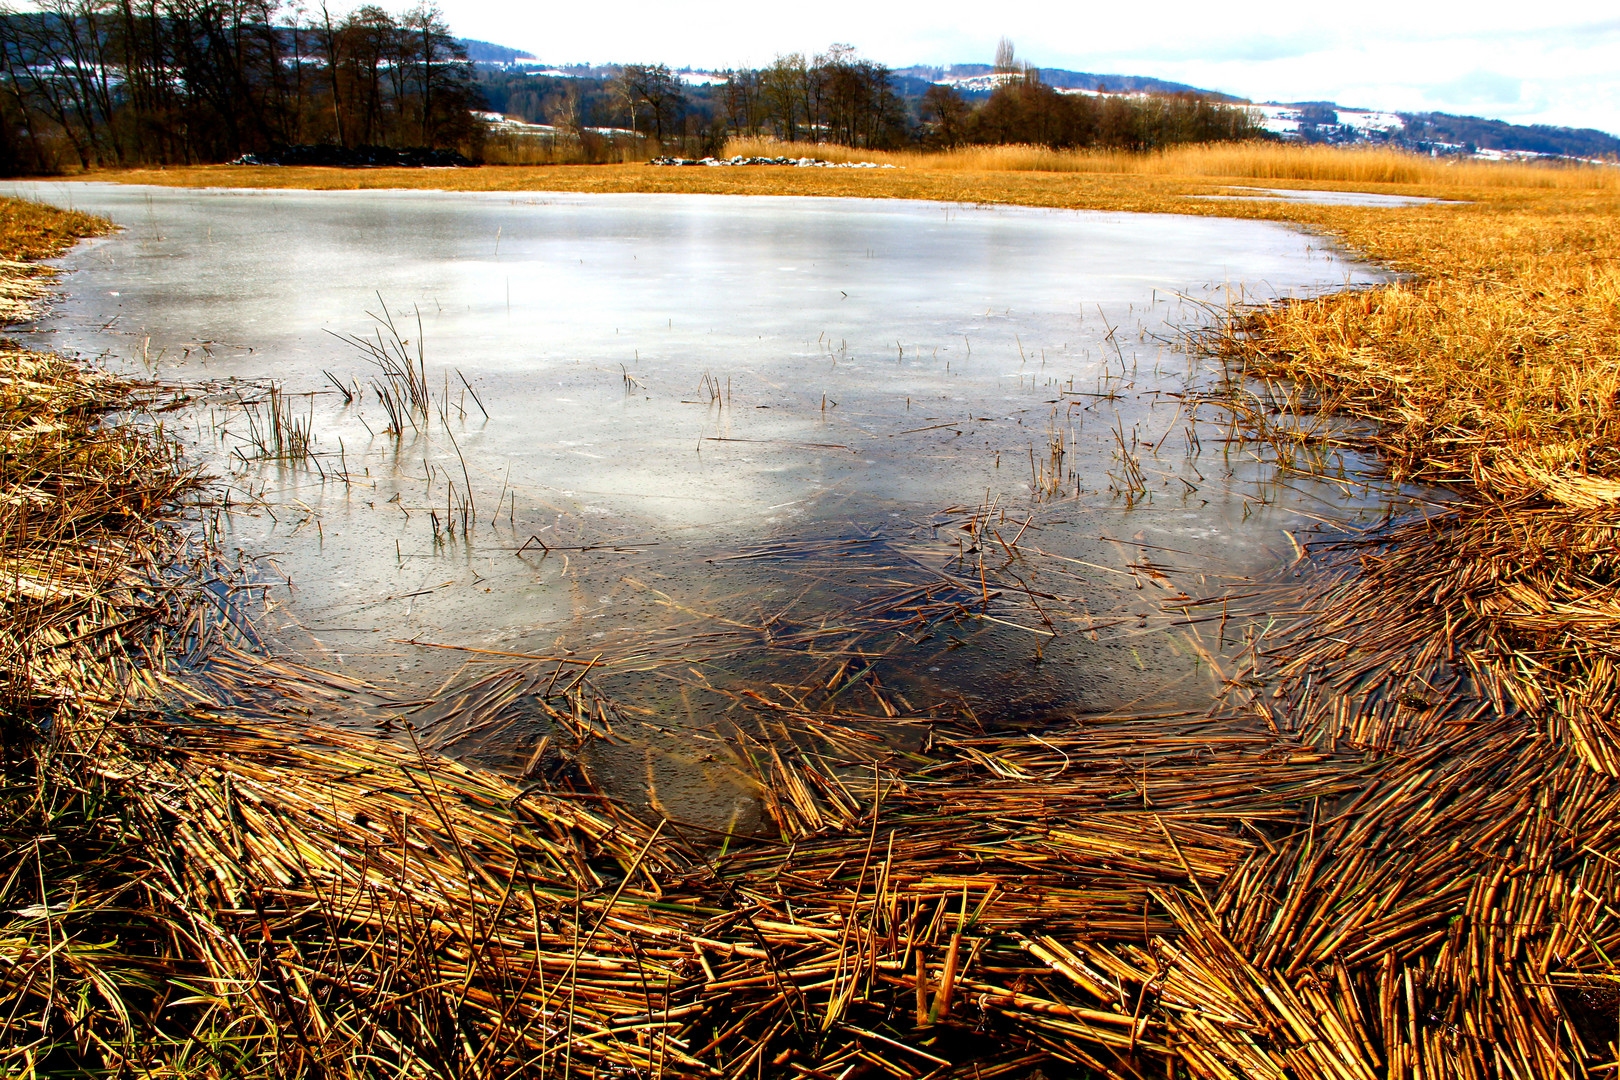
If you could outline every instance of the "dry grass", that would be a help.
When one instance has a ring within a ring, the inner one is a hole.
[[[1344,235],[1417,276],[1416,281],[1258,313],[1245,324],[1253,374],[1311,380],[1333,395],[1336,406],[1394,422],[1379,441],[1398,475],[1431,482],[1477,482],[1498,488],[1543,486],[1564,506],[1595,507],[1613,501],[1620,488],[1609,486],[1620,473],[1620,402],[1620,263],[1620,229],[1610,215],[1538,208],[1526,211],[1473,214],[1414,212],[1380,224],[1351,219]]]
[[[1620,566],[1613,543],[1620,523],[1620,239],[1613,199],[1548,199],[1515,208],[1421,209],[1383,222],[1347,214],[1339,228],[1348,241],[1415,275],[1410,282],[1255,312],[1238,322],[1221,351],[1248,376],[1306,388],[1301,408],[1379,422],[1355,441],[1380,454],[1397,477],[1453,488],[1460,501],[1366,564],[1359,587],[1410,600],[1398,608],[1412,641],[1473,636],[1471,647],[1497,667],[1511,697],[1598,770],[1620,776],[1620,733],[1611,708],[1619,687],[1609,659],[1620,644]]]
[[[653,141],[647,137],[589,132],[582,137],[557,134],[539,135],[503,132],[490,134],[483,143],[481,161],[498,166],[546,166],[644,162],[655,153]]]
[[[45,258],[60,254],[77,239],[98,234],[107,228],[107,223],[92,216],[74,211],[67,211],[24,200],[0,199],[0,257],[12,262]]]
[[[1028,145],[970,146],[947,151],[876,151],[805,142],[788,143],[767,139],[731,139],[726,148],[727,155],[808,157],[841,162],[871,162],[932,171],[981,173],[1011,171],[1110,174],[1189,178],[1197,177],[1366,184],[1418,184],[1457,187],[1545,188],[1620,191],[1620,168],[1594,165],[1477,162],[1435,158],[1387,148],[1340,148],[1259,142],[1191,145],[1143,154],[1117,150],[1060,150]]]
[[[155,569],[176,564],[159,531],[104,509],[111,467],[96,467],[77,523],[111,562],[38,543],[39,470],[10,499],[18,565],[47,568],[52,616],[13,621],[10,640],[41,645],[11,679],[17,714],[54,720],[36,780],[12,780],[0,977],[23,1019],[6,1070],[108,1066],[207,1075],[280,1074],[675,1076],[1047,1076],[1352,1077],[1600,1077],[1616,1058],[1620,788],[1617,427],[1616,194],[1607,174],[1527,168],[1343,161],[1249,157],[1236,147],[1159,174],[1169,155],[1117,173],[968,171],[936,163],[883,172],[597,168],[429,173],[274,170],[176,170],[164,182],[518,187],[871,195],[1265,216],[1310,224],[1412,276],[1382,288],[1240,314],[1215,345],[1240,377],[1227,403],[1276,441],[1328,440],[1377,452],[1399,475],[1451,487],[1454,507],[1368,535],[1322,575],[1316,615],[1227,673],[1232,697],[1210,717],[1088,718],[1028,736],[986,734],[952,716],[798,703],[772,687],[736,697],[727,754],[754,779],[777,834],[714,846],[599,797],[579,763],[593,740],[634,738],[636,703],[614,703],[575,673],[528,667],[489,676],[434,707],[425,737],[442,746],[543,712],[550,735],[516,781],[484,774],[414,747],[312,724],[358,710],[366,688],[215,647],[201,676],[170,677],[175,627],[202,627],[184,589],[151,594],[124,570],[134,549]],[[1208,177],[1385,184],[1474,202],[1394,210],[1182,201],[1216,189]],[[183,487],[174,463],[130,434],[133,507]],[[930,729],[926,752],[892,754],[890,733]],[[1291,406],[1281,422],[1251,395],[1262,384]],[[928,602],[953,619],[975,616],[948,592]],[[141,715],[115,706],[141,696],[167,703]],[[75,374],[58,366],[47,381],[83,394]],[[101,436],[81,425],[68,450]]]
[[[1350,151],[1262,144],[1192,147],[1148,155],[1117,153],[1065,153],[1020,147],[970,149],[947,153],[883,154],[824,145],[733,142],[733,151],[900,164],[896,169],[803,169],[787,167],[669,168],[641,164],[494,166],[466,169],[343,169],[218,166],[97,172],[100,180],[181,187],[289,188],[319,190],[404,189],[422,190],[695,193],[736,195],[888,198],[1271,219],[1342,229],[1353,219],[1338,208],[1252,200],[1221,201],[1237,185],[1325,189],[1349,187],[1389,194],[1430,196],[1537,214],[1563,203],[1579,215],[1598,210],[1620,190],[1620,167],[1448,162],[1391,151]],[[1374,235],[1386,221],[1398,225],[1401,217],[1378,210],[1366,216]],[[1467,215],[1456,206],[1440,212]]]

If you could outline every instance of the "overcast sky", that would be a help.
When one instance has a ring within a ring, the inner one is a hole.
[[[1561,0],[1529,4],[1491,0],[1468,4],[1383,0],[1336,4],[1256,0],[1236,5],[1197,0],[1162,0],[1156,3],[1078,3],[1073,0],[1025,0],[1004,6],[963,0],[836,0],[791,4],[717,0],[515,3],[511,0],[439,0],[455,34],[524,49],[549,63],[643,62],[709,68],[762,65],[781,52],[818,52],[836,40],[890,66],[991,61],[999,36],[1011,37],[1020,57],[1036,65],[1094,72],[1156,76],[1263,101],[1333,100],[1344,106],[1411,111],[1438,110],[1533,123],[1591,127],[1620,134],[1620,7],[1611,0]]]

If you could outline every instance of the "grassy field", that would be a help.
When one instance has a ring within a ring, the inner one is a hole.
[[[1307,207],[1187,200],[1186,195],[1218,195],[1237,185],[1327,189],[1340,188],[1501,204],[1558,192],[1580,197],[1620,194],[1620,171],[1606,166],[1551,166],[1511,163],[1456,163],[1392,151],[1273,146],[1203,146],[1144,155],[1115,152],[1059,152],[1036,147],[973,148],[945,153],[884,153],[813,144],[785,144],[755,140],[731,142],[726,152],[753,156],[807,156],[835,162],[861,161],[895,165],[893,169],[800,169],[770,166],[669,168],[632,165],[496,167],[456,170],[370,169],[360,170],[218,166],[101,172],[92,178],[112,182],[178,186],[329,190],[404,189],[502,191],[654,192],[917,199],[1316,221],[1319,217]]]
[[[1138,1076],[1353,1078],[1606,1076],[1614,1069],[1620,868],[1620,278],[1620,190],[1614,169],[1446,164],[1397,154],[1270,148],[1204,148],[1145,158],[1012,150],[895,158],[896,170],[666,169],[637,166],[368,172],[222,168],[105,174],[98,179],[192,185],[853,195],[1261,217],[1298,223],[1403,273],[1396,285],[1238,313],[1208,344],[1240,376],[1223,405],[1282,455],[1318,442],[1375,451],[1395,474],[1450,488],[1447,509],[1367,535],[1321,581],[1313,614],[1232,677],[1230,698],[1208,718],[1090,719],[1027,738],[937,727],[930,758],[905,768],[861,749],[871,717],[738,700],[785,741],[745,754],[781,840],[717,852],[565,782],[483,775],[407,744],[322,726],[360,688],[218,644],[203,684],[180,671],[207,621],[193,590],[147,588],[152,571],[207,563],[151,519],[192,483],[159,440],[94,420],[142,392],[15,349],[7,354],[3,631],[9,691],[0,996],[12,1018],[0,1070],[23,1075],[100,1067],[166,1075],[771,1076]],[[582,740],[615,708],[571,670],[506,673],[459,693],[461,723],[490,723],[524,686]],[[1387,209],[1185,199],[1234,182],[1434,195],[1456,203]],[[0,220],[10,258],[48,254],[95,223],[7,203]],[[871,790],[851,789],[829,761],[855,765]],[[1153,746],[1154,777],[1129,763]]]

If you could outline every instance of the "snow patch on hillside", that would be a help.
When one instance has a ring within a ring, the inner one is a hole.
[[[1406,122],[1398,115],[1390,112],[1337,109],[1337,113],[1339,125],[1353,128],[1359,131],[1382,131],[1391,132],[1403,130]]]
[[[1406,122],[1397,114],[1383,111],[1336,108],[1311,109],[1303,106],[1269,102],[1250,106],[1258,116],[1262,128],[1285,139],[1301,137],[1301,128],[1313,122],[1319,127],[1340,127],[1359,135],[1378,133],[1398,133],[1404,130]]]
[[[1024,77],[1018,73],[991,73],[972,76],[944,76],[936,80],[934,84],[946,86],[965,92],[989,92],[1009,83],[1021,81]]]
[[[723,85],[728,81],[728,77],[722,74],[704,71],[687,69],[676,72],[676,78],[685,85],[700,87]]]

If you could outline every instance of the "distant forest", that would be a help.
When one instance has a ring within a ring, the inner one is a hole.
[[[966,92],[910,76],[902,77],[842,44],[810,59],[797,53],[781,56],[768,68],[729,70],[712,83],[693,85],[662,65],[627,65],[614,69],[572,69],[554,74],[480,69],[478,85],[490,109],[532,124],[547,125],[583,144],[588,158],[603,160],[620,149],[614,133],[650,139],[664,149],[689,154],[718,154],[731,136],[768,136],[789,141],[827,141],[860,148],[891,149],[912,146],[943,148],[973,144],[1023,143],[1060,148],[1102,147],[1143,150],[1190,142],[1225,141],[1267,137],[1243,107],[1188,92],[1165,94],[1095,94],[1048,86],[1038,70],[1016,61],[1010,42],[1003,42],[982,92]],[[514,153],[521,138],[512,135],[506,149]]]
[[[1425,145],[1459,147],[1467,154],[1481,149],[1528,152],[1581,158],[1613,159],[1620,155],[1620,138],[1603,131],[1544,125],[1518,125],[1495,120],[1433,112],[1402,115],[1406,125],[1403,141],[1421,148]]]
[[[452,148],[476,152],[483,128],[472,112],[479,103],[471,65],[437,7],[426,2],[398,16],[368,4],[339,19],[299,7],[286,19],[272,0],[42,0],[37,12],[0,11],[0,169],[11,174],[139,164],[217,162],[290,145],[325,144],[346,148],[403,147]]]
[[[643,159],[658,153],[715,154],[731,136],[768,136],[876,149],[1010,143],[1145,150],[1182,143],[1262,137],[1245,108],[1194,94],[1105,94],[1052,87],[1003,41],[994,66],[968,92],[897,74],[842,44],[814,57],[782,55],[771,66],[691,81],[661,65],[626,65],[557,74],[528,74],[499,66],[523,54],[486,43],[456,41],[439,9],[427,0],[398,15],[368,4],[340,18],[267,0],[42,0],[37,11],[0,10],[0,170],[11,175],[151,164],[207,163],[277,155],[321,163],[386,163],[399,151],[450,150],[476,161],[593,161]],[[545,127],[491,131],[480,110],[489,110]],[[473,63],[468,46],[495,62]]]
[[[1332,102],[1300,102],[1293,105],[1300,113],[1299,137],[1305,142],[1335,145],[1385,144],[1423,154],[1472,154],[1481,150],[1523,152],[1561,157],[1612,160],[1620,155],[1620,138],[1600,130],[1538,125],[1519,125],[1497,120],[1435,112],[1396,113],[1404,126],[1392,129],[1360,128],[1341,123],[1340,107]]]

